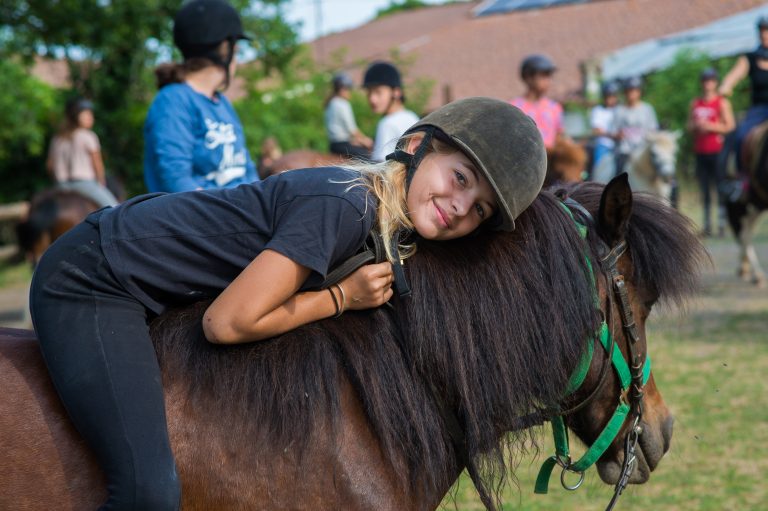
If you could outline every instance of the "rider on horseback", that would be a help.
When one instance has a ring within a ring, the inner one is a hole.
[[[619,85],[614,81],[607,81],[601,85],[602,103],[593,107],[590,112],[589,119],[592,134],[594,137],[593,144],[592,163],[591,161],[592,169],[596,167],[604,156],[612,154],[616,145],[611,132],[614,122],[618,101]]]
[[[633,76],[624,80],[623,87],[626,103],[617,107],[612,130],[617,140],[616,155],[616,175],[625,171],[625,167],[633,152],[644,144],[646,135],[659,129],[658,122],[654,108],[648,103],[642,100],[642,78],[638,76]]]
[[[725,166],[727,157],[732,153],[735,157],[737,169],[742,180],[746,186],[746,175],[747,170],[744,166],[742,151],[743,142],[750,130],[768,119],[768,16],[764,16],[758,19],[757,26],[760,43],[756,49],[744,55],[740,56],[735,64],[725,77],[719,89],[720,94],[727,96],[731,95],[735,86],[745,77],[749,77],[751,88],[751,105],[744,118],[739,124],[736,130],[727,137],[723,154],[724,158],[721,164]],[[744,186],[740,186],[731,197],[743,195]]]
[[[411,233],[425,240],[451,240],[481,229],[512,231],[517,217],[537,196],[544,178],[546,159],[542,139],[530,118],[505,102],[487,98],[468,98],[443,106],[409,129],[385,163],[347,168],[303,169],[230,189],[139,196],[114,208],[101,209],[62,237],[45,253],[34,275],[29,298],[34,325],[54,385],[71,418],[100,463],[108,482],[109,498],[103,510],[177,510],[182,491],[168,437],[161,376],[147,323],[171,307],[213,298],[203,318],[202,332],[212,343],[240,343],[269,338],[314,321],[342,314],[345,310],[376,308],[391,299],[394,276],[401,273],[400,261],[415,250],[406,243]],[[357,253],[373,229],[382,238],[388,261],[363,266],[337,284],[322,285],[330,269]]]
[[[98,136],[92,130],[94,122],[93,103],[83,98],[74,98],[67,102],[63,126],[53,139],[50,146],[46,166],[49,173],[56,183],[58,188],[74,191],[93,201],[98,207],[113,206],[119,201],[107,187],[105,171]]]

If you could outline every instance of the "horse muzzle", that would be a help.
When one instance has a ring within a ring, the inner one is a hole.
[[[648,481],[651,473],[658,465],[660,461],[669,448],[671,440],[674,420],[673,415],[669,415],[655,427],[642,420],[643,433],[639,436],[638,447],[636,453],[636,466],[629,479],[629,484],[642,484]],[[615,451],[616,455],[613,459],[601,459],[596,464],[600,477],[606,484],[615,485],[618,481],[621,474],[624,457],[623,447],[619,446]]]

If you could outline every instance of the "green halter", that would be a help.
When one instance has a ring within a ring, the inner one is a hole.
[[[571,462],[568,433],[562,415],[558,415],[551,419],[553,431],[556,454],[545,460],[539,472],[535,485],[535,493],[546,494],[553,469],[557,465],[562,466],[561,483],[568,490],[576,490],[583,483],[585,471],[599,459],[615,439],[630,411],[630,405],[624,397],[632,382],[631,372],[604,319],[597,333],[598,340],[608,354],[621,383],[621,390],[619,402],[613,415],[595,441],[577,461]],[[594,352],[593,342],[590,342],[576,369],[570,377],[566,391],[566,397],[573,394],[583,383],[590,368]],[[588,276],[594,287],[595,305],[599,307],[599,298],[597,293],[595,277],[590,257],[585,255]],[[586,239],[587,227],[576,220],[570,209],[561,203],[562,208],[570,215],[576,226],[582,239]],[[651,359],[647,355],[642,370],[642,384],[647,383],[651,370]],[[579,481],[573,485],[568,485],[565,481],[566,472],[579,473]]]

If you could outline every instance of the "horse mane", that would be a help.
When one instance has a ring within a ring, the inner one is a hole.
[[[187,386],[189,404],[241,419],[227,424],[233,438],[253,438],[261,457],[289,446],[302,450],[318,427],[335,424],[340,410],[340,381],[347,380],[356,392],[384,453],[400,478],[404,491],[429,491],[450,486],[458,470],[456,455],[430,389],[435,388],[441,400],[456,411],[465,433],[468,452],[477,463],[481,476],[480,493],[498,503],[509,463],[514,467],[520,451],[537,445],[528,432],[510,431],[515,419],[539,406],[558,403],[588,338],[596,329],[601,318],[593,306],[593,289],[585,274],[583,242],[555,196],[544,191],[518,219],[513,233],[487,233],[448,242],[420,242],[418,253],[408,260],[407,271],[414,294],[406,300],[395,299],[393,308],[346,312],[344,316],[310,324],[270,340],[231,347],[206,343],[199,323],[206,303],[163,314],[152,323],[152,331],[165,378]],[[683,218],[646,198],[638,199],[630,231],[630,245],[638,279],[646,279],[661,294],[679,300],[691,287],[700,245]],[[596,212],[601,186],[590,185],[571,190],[572,196]]]

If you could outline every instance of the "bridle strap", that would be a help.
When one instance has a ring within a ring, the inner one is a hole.
[[[373,263],[380,263],[387,260],[386,251],[384,247],[384,240],[378,231],[372,230],[362,250],[353,256],[345,260],[329,272],[325,280],[314,289],[326,289],[333,285],[338,283],[363,265]],[[399,256],[399,241],[402,233],[398,231],[392,238],[390,248],[391,252],[395,257],[395,262],[392,263],[394,279],[394,287],[401,298],[411,296],[411,290],[406,277]]]
[[[574,490],[580,486],[584,479],[584,471],[598,460],[618,435],[627,417],[631,414],[635,416],[635,421],[626,439],[624,463],[621,476],[616,486],[614,497],[609,505],[610,510],[628,482],[635,463],[634,450],[641,432],[639,425],[642,414],[643,387],[650,377],[651,365],[649,357],[640,358],[636,351],[636,343],[640,338],[633,316],[623,275],[618,272],[618,261],[627,249],[626,242],[622,240],[610,249],[601,259],[601,265],[608,281],[608,315],[613,309],[613,295],[617,296],[622,325],[628,340],[630,365],[625,360],[620,350],[615,349],[615,342],[606,321],[602,322],[599,334],[600,343],[606,351],[620,381],[621,387],[620,401],[611,418],[593,443],[579,460],[572,462],[570,457],[568,433],[564,420],[565,416],[581,408],[594,398],[601,387],[607,374],[605,362],[597,386],[586,400],[575,407],[560,413],[551,419],[556,451],[555,455],[545,460],[537,478],[535,488],[535,493],[547,493],[549,480],[554,467],[558,465],[562,467],[561,482],[566,489]],[[573,394],[583,383],[592,360],[593,350],[590,342],[588,350],[580,361],[579,365],[569,381],[566,395]],[[569,197],[563,202],[576,209],[592,224],[592,217],[585,208]],[[570,209],[563,204],[563,208],[573,219],[582,238],[586,238],[586,226],[577,221]],[[580,480],[572,486],[565,482],[566,471],[580,474]],[[590,258],[586,255],[586,264],[591,282],[596,282]],[[597,292],[595,287],[596,304],[598,303]]]

